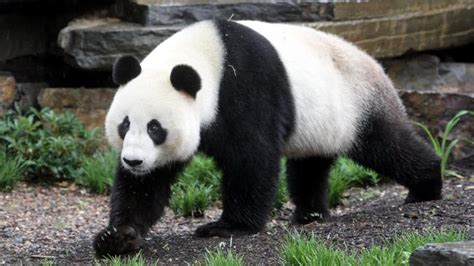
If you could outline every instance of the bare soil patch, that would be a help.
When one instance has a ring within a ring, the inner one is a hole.
[[[146,259],[164,264],[184,264],[203,261],[207,250],[213,249],[220,246],[231,247],[249,264],[274,264],[279,262],[278,253],[282,242],[289,231],[294,229],[312,232],[331,244],[351,250],[361,249],[388,241],[404,232],[454,228],[466,230],[470,239],[474,239],[474,183],[466,179],[453,178],[446,180],[442,200],[404,205],[402,203],[407,191],[403,187],[392,184],[384,184],[378,187],[365,189],[355,188],[349,191],[346,205],[331,210],[332,218],[324,223],[313,223],[306,226],[292,226],[289,221],[292,205],[287,203],[283,211],[276,214],[264,232],[254,235],[228,239],[222,238],[200,239],[193,237],[193,231],[199,225],[215,219],[221,214],[217,207],[207,211],[204,218],[196,219],[175,217],[169,209],[165,216],[153,229],[147,240],[143,253]],[[91,245],[93,235],[106,225],[108,216],[108,197],[90,194],[74,185],[48,187],[22,184],[11,193],[0,193],[0,263],[37,263],[43,258],[52,257],[57,263],[77,264],[92,263],[95,258]]]

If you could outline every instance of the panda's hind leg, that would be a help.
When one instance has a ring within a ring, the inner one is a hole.
[[[300,224],[306,224],[315,221],[322,221],[329,217],[328,184],[328,178],[330,169],[334,161],[334,158],[318,157],[311,157],[309,158],[288,159],[287,164],[287,178],[290,197],[296,207],[293,216],[293,222]]]
[[[368,122],[365,129],[362,131],[356,144],[348,155],[357,162],[365,166],[374,170],[384,176],[394,179],[395,181],[409,189],[409,193],[405,201],[407,203],[441,199],[442,181],[440,170],[440,160],[431,146],[418,135],[411,126],[408,121],[401,121],[393,122],[383,119],[383,117],[372,117]]]

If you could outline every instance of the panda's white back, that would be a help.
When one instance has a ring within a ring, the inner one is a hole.
[[[295,157],[300,157],[308,155],[327,155],[338,154],[348,151],[357,137],[358,124],[364,112],[363,106],[373,98],[376,83],[386,83],[387,87],[391,87],[390,83],[386,78],[381,67],[371,58],[353,45],[335,36],[304,27],[282,24],[274,24],[255,21],[239,21],[239,23],[256,31],[270,41],[277,51],[284,65],[288,75],[296,109],[295,129],[289,140],[285,149],[286,156]]]

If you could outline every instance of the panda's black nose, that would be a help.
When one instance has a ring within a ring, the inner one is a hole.
[[[123,158],[124,162],[130,166],[133,167],[137,166],[141,164],[142,164],[143,161],[141,160],[129,160],[125,158]]]

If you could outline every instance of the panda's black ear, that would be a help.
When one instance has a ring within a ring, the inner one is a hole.
[[[201,81],[200,77],[196,71],[191,67],[187,65],[178,65],[173,68],[171,72],[170,79],[171,83],[176,90],[182,91],[195,98],[197,93],[201,87]]]
[[[141,73],[141,69],[139,61],[135,57],[127,55],[129,56],[123,56],[117,59],[114,64],[113,69],[112,77],[114,82],[118,85],[123,85],[127,83],[131,80],[135,78]]]

